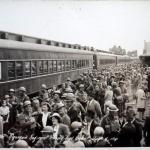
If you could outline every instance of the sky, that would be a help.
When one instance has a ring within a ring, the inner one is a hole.
[[[0,30],[5,31],[28,35],[41,38],[70,43],[90,46],[99,49],[104,50],[108,50],[115,45],[120,46],[128,51],[138,50],[138,54],[142,54],[144,46],[144,40],[150,42],[150,1],[142,1],[134,0],[130,1],[116,0],[117,1],[107,0],[103,1],[97,0],[56,0],[6,0],[0,0]]]

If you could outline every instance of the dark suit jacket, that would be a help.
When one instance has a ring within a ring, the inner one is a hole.
[[[89,105],[89,101],[87,104],[87,110],[93,111],[100,119],[102,115],[101,107],[99,103],[97,101],[93,99],[91,103]]]
[[[90,127],[90,135],[92,139],[94,136],[94,131],[97,126],[99,126],[99,124],[94,120],[93,120]]]
[[[145,121],[144,128],[144,135],[146,143],[146,146],[150,146],[150,117],[147,117]]]

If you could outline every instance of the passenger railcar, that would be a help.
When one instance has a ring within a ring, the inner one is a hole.
[[[100,69],[101,67],[105,65],[105,66],[110,65],[116,65],[117,63],[117,56],[113,54],[106,53],[102,52],[96,52],[93,57],[94,58],[93,62],[94,60],[94,68],[96,69]]]
[[[50,87],[54,85],[59,85],[66,81],[67,77],[71,77],[71,80],[76,80],[78,76],[82,73],[93,69],[93,52],[91,51],[85,50],[84,51],[85,47],[74,47],[74,45],[69,45],[69,44],[43,40],[18,35],[10,33],[5,33],[1,32],[0,46],[0,96],[4,96],[4,94],[11,88],[17,89],[22,86],[25,86],[27,90],[27,94],[30,94],[38,92],[40,88],[43,83]],[[35,41],[39,41],[36,44]]]

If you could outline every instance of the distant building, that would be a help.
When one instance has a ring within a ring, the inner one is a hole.
[[[145,54],[150,55],[150,42],[148,42],[144,41],[144,47],[143,54]]]

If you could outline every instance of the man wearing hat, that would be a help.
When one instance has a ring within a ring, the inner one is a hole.
[[[14,89],[10,89],[9,92],[9,97],[10,103],[11,105],[19,103],[18,102],[18,100],[16,96],[15,95],[15,90]]]
[[[75,95],[77,99],[82,105],[85,109],[86,108],[87,100],[87,94],[84,90],[84,84],[80,84],[79,86],[79,90],[76,91]]]
[[[126,121],[121,130],[118,137],[117,146],[132,147],[137,147],[141,146],[140,143],[140,142],[142,138],[142,126],[135,117],[135,112],[133,108],[132,107],[128,109],[126,113]]]
[[[71,120],[71,122],[75,121],[79,121],[81,122],[84,117],[85,113],[85,110],[81,104],[82,103],[77,102],[75,98],[75,95],[72,93],[67,93],[64,98],[64,103],[67,110],[67,113]]]
[[[42,137],[40,137],[36,144],[33,146],[36,148],[50,148],[55,147],[55,141],[53,137],[54,131],[52,126],[45,126],[41,132],[42,133]]]
[[[76,91],[76,87],[75,86],[71,81],[70,77],[68,77],[67,80],[66,84],[65,82],[67,88],[68,87],[72,87],[70,88],[74,90],[72,91]]]
[[[26,93],[26,88],[24,87],[20,87],[19,90],[19,98],[18,99],[19,103],[24,103],[25,101],[29,101],[30,100]]]
[[[102,116],[101,106],[100,105],[94,98],[94,94],[90,93],[89,92],[88,99],[86,110],[89,110],[94,112],[95,116],[95,119],[96,117],[98,122],[99,122]]]
[[[48,87],[44,84],[42,84],[41,87],[41,91],[39,92],[39,96],[40,102],[47,101],[48,103],[49,99],[49,94],[47,88]]]
[[[62,100],[60,98],[61,93],[60,90],[56,90],[58,91],[54,91],[53,96],[53,104],[51,105],[52,107],[52,111],[55,112],[56,112],[57,106],[58,104],[62,104]]]
[[[113,104],[111,105],[109,105],[108,110],[109,113],[104,116],[101,121],[101,128],[102,126],[105,132],[104,137],[108,137],[108,139],[109,139],[113,138],[117,136],[120,129],[120,126],[118,118],[118,108]]]
[[[68,126],[69,127],[71,123],[70,117],[68,116],[67,111],[64,104],[62,103],[58,103],[60,104],[57,104],[56,112],[58,112],[62,119],[62,123]]]
[[[34,130],[36,126],[36,122],[34,117],[32,117],[32,111],[31,102],[29,101],[25,101],[23,105],[24,111],[18,116],[17,120],[18,126],[21,132],[20,131],[21,136],[29,136],[34,133]]]

